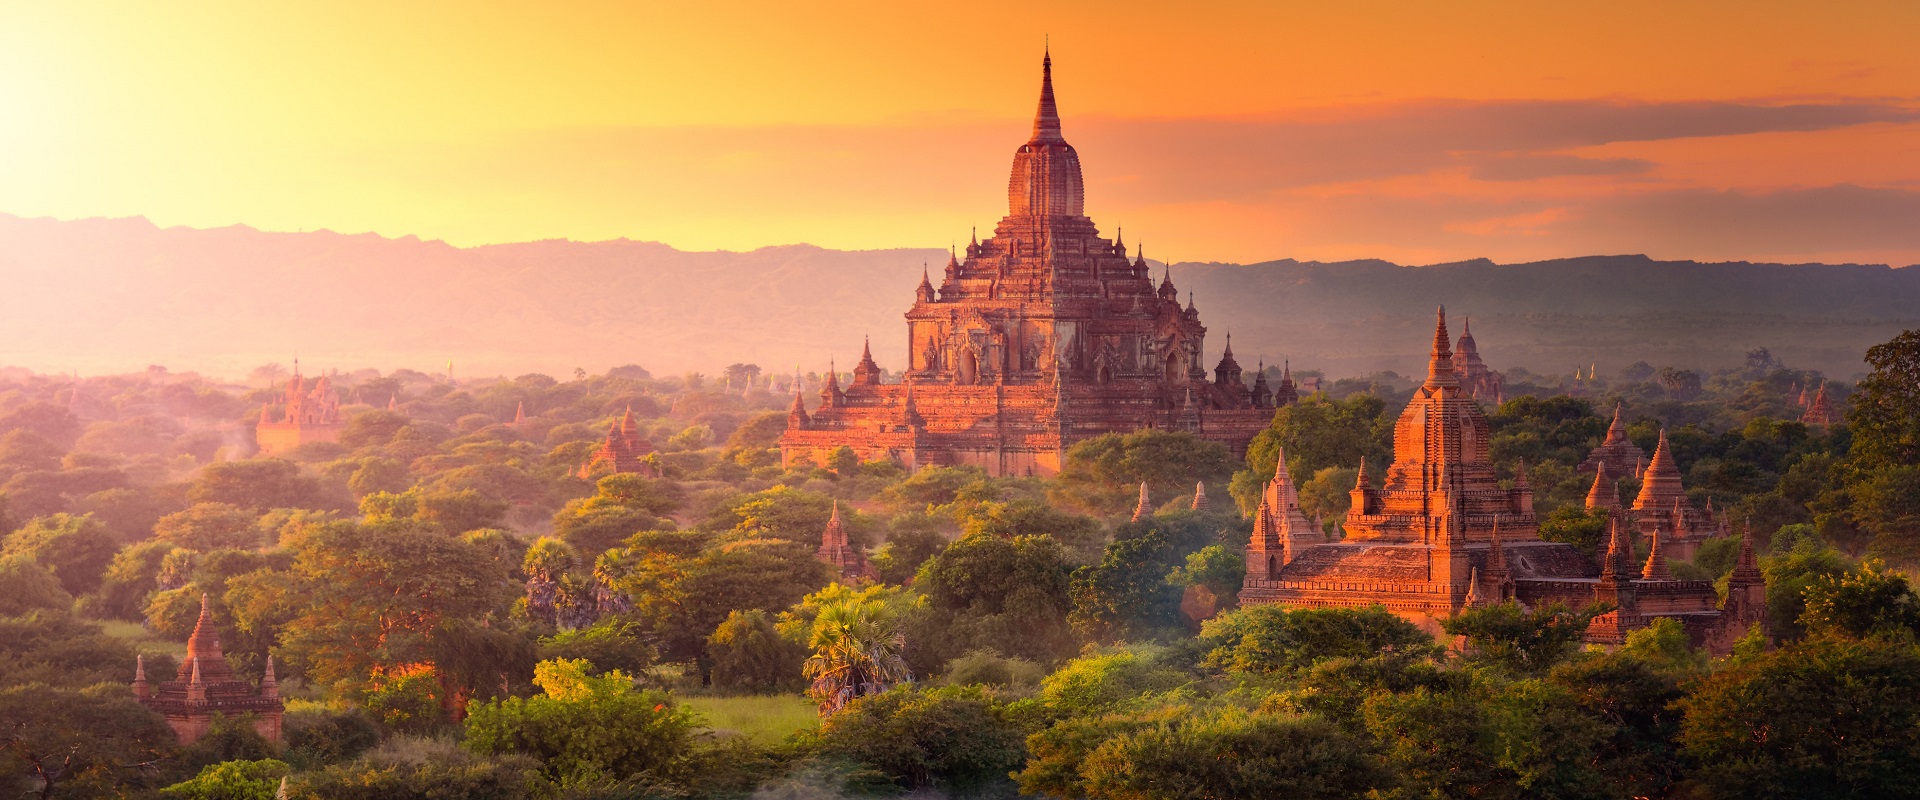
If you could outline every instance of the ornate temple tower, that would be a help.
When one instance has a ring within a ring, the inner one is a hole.
[[[1280,534],[1300,525],[1273,512],[1290,506],[1284,490],[1277,499],[1274,485],[1289,486],[1283,465],[1260,503],[1246,555],[1247,573],[1239,598],[1242,605],[1281,604],[1296,607],[1364,607],[1378,605],[1438,633],[1438,621],[1472,607],[1512,601],[1531,607],[1555,602],[1579,609],[1599,600],[1615,607],[1586,630],[1587,642],[1619,645],[1627,634],[1662,616],[1679,620],[1695,642],[1721,653],[1753,624],[1754,614],[1764,623],[1764,589],[1746,588],[1722,610],[1711,581],[1675,580],[1664,562],[1679,540],[1660,530],[1656,557],[1636,563],[1631,530],[1618,513],[1610,519],[1611,540],[1603,563],[1596,565],[1575,545],[1540,540],[1524,464],[1516,464],[1510,483],[1502,487],[1489,457],[1489,422],[1460,383],[1442,309],[1436,325],[1427,377],[1394,427],[1394,459],[1379,490],[1372,487],[1364,461],[1353,491],[1344,540],[1333,542]],[[1590,506],[1618,507],[1609,463],[1600,462]],[[1655,502],[1670,500],[1678,487],[1677,469],[1670,481],[1649,467]],[[1661,471],[1673,466],[1664,449],[1655,458]],[[1739,574],[1752,585],[1757,571]]]
[[[1274,396],[1248,388],[1229,347],[1209,376],[1205,361],[1205,328],[1190,295],[1184,307],[1168,272],[1155,284],[1143,254],[1129,252],[1121,237],[1104,238],[1085,211],[1085,188],[1080,157],[1062,133],[1049,55],[1043,59],[1039,102],[1028,140],[1016,149],[1008,180],[1008,212],[984,241],[975,235],[962,252],[952,252],[937,287],[925,270],[906,315],[908,360],[901,384],[882,384],[880,367],[865,353],[852,384],[842,390],[831,377],[816,410],[797,403],[781,443],[784,463],[821,460],[840,446],[850,447],[864,459],[891,458],[911,470],[922,464],[972,464],[997,475],[1052,474],[1073,442],[1107,433],[1152,428],[1187,430],[1239,452],[1271,420]],[[916,401],[911,425],[903,408],[910,394]]]
[[[259,690],[236,677],[224,658],[207,600],[203,595],[200,613],[175,680],[162,682],[155,688],[147,679],[143,658],[137,660],[133,691],[140,702],[164,716],[183,745],[192,743],[206,734],[213,715],[220,714],[232,719],[251,714],[256,732],[271,742],[279,743],[284,705],[280,698],[272,660],[268,658]]]
[[[1681,560],[1691,560],[1703,543],[1721,532],[1722,521],[1718,520],[1709,512],[1696,509],[1689,501],[1682,483],[1682,476],[1673,457],[1666,433],[1662,430],[1653,456],[1641,474],[1641,488],[1630,509],[1635,531],[1649,540],[1657,536],[1663,543],[1668,557]]]
[[[256,440],[261,456],[282,455],[308,442],[337,442],[344,425],[340,410],[340,398],[325,375],[307,383],[299,373],[296,365],[296,371],[284,391],[279,415],[273,414],[273,404],[264,405],[256,429]]]
[[[1452,535],[1446,526],[1454,524],[1461,541],[1487,543],[1497,522],[1509,542],[1537,540],[1537,521],[1532,511],[1531,490],[1520,473],[1510,488],[1501,488],[1489,453],[1490,425],[1482,410],[1468,397],[1458,379],[1446,328],[1445,311],[1439,310],[1428,376],[1396,423],[1394,459],[1381,490],[1362,489],[1365,513],[1350,513],[1346,526],[1348,540],[1435,544]]]

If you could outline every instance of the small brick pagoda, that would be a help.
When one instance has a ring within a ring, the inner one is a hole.
[[[1842,418],[1835,411],[1827,392],[1827,386],[1823,380],[1811,401],[1806,402],[1806,409],[1800,419],[1801,422],[1813,427],[1827,427],[1835,424]]]
[[[272,660],[268,658],[258,691],[250,684],[237,678],[225,660],[206,598],[203,594],[200,613],[175,679],[154,685],[147,679],[143,656],[137,660],[133,692],[141,703],[163,715],[183,746],[191,744],[206,734],[213,716],[217,714],[233,719],[250,714],[255,731],[270,742],[280,743],[284,704],[280,698]]]
[[[1344,540],[1329,543],[1316,526],[1307,531],[1282,460],[1260,504],[1247,554],[1248,572],[1239,598],[1242,605],[1276,604],[1305,607],[1362,607],[1378,605],[1436,632],[1437,622],[1470,607],[1514,600],[1530,607],[1559,602],[1578,610],[1598,600],[1613,604],[1616,609],[1592,623],[1585,638],[1592,643],[1619,644],[1629,632],[1664,616],[1680,620],[1696,643],[1723,653],[1756,622],[1765,625],[1764,587],[1755,590],[1750,537],[1744,547],[1726,606],[1722,608],[1711,582],[1672,580],[1662,556],[1635,570],[1631,538],[1615,516],[1608,555],[1599,570],[1575,545],[1542,541],[1523,464],[1515,470],[1511,486],[1501,487],[1489,453],[1490,425],[1477,403],[1467,397],[1456,373],[1442,309],[1437,323],[1428,376],[1394,427],[1394,458],[1381,489],[1372,489],[1363,467],[1354,489]]]
[[[817,558],[835,569],[842,580],[871,579],[875,576],[861,549],[851,544],[840,515],[837,499],[833,505],[832,513],[822,536],[822,543],[816,554]]]
[[[1190,431],[1240,454],[1250,439],[1271,421],[1276,400],[1260,376],[1250,389],[1228,344],[1209,378],[1203,361],[1205,329],[1190,294],[1184,308],[1168,272],[1155,284],[1144,255],[1130,256],[1119,236],[1106,240],[1085,213],[1084,185],[1078,154],[1062,135],[1047,56],[1036,118],[1029,141],[1016,150],[1008,186],[1009,212],[985,241],[977,237],[947,262],[938,288],[924,271],[906,318],[909,360],[901,384],[884,384],[868,349],[845,389],[831,370],[812,411],[797,390],[781,446],[783,463],[822,462],[838,447],[849,447],[864,460],[891,459],[912,470],[922,465],[976,465],[995,475],[1054,474],[1072,443],[1103,434],[1152,428]]]
[[[1640,490],[1630,510],[1634,529],[1649,542],[1658,541],[1664,546],[1667,558],[1691,561],[1705,540],[1728,534],[1726,521],[1711,509],[1711,500],[1705,510],[1695,508],[1688,500],[1677,465],[1671,453],[1665,430],[1660,435],[1654,455],[1640,476]]]
[[[1644,469],[1646,458],[1644,451],[1629,440],[1622,417],[1622,407],[1617,404],[1604,441],[1592,451],[1575,469],[1580,472],[1593,472],[1604,462],[1609,475],[1616,479],[1631,475],[1636,476]]]
[[[282,455],[308,442],[337,442],[345,425],[340,410],[340,397],[324,374],[308,384],[299,373],[296,365],[295,373],[284,390],[280,415],[273,414],[273,404],[264,405],[256,429],[256,440],[261,456]]]
[[[644,458],[656,450],[650,442],[641,436],[633,412],[629,406],[621,418],[611,425],[606,438],[602,445],[580,468],[577,475],[583,479],[606,473],[635,473],[653,476],[656,471]],[[524,418],[517,413],[515,425],[523,423]]]

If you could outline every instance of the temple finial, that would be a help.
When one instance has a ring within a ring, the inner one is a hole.
[[[1032,136],[1033,142],[1064,142],[1052,83],[1050,49],[1043,55],[1043,83]]]

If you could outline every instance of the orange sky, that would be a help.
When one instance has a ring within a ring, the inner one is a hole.
[[[687,249],[740,249],[800,241],[841,248],[942,245],[1004,214],[1006,167],[1033,113],[1041,39],[1051,35],[1064,128],[1086,165],[1089,213],[1109,232],[1118,223],[1156,259],[1382,258],[1412,263],[1638,252],[1666,258],[1920,262],[1920,3],[964,3],[936,9],[913,3],[0,3],[0,213],[65,218],[144,215],[161,224],[409,233],[464,245],[554,237],[657,239]]]

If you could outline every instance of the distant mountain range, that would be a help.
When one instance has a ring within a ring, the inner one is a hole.
[[[240,226],[217,229],[159,228],[144,219],[47,220],[0,216],[0,365],[85,373],[136,370],[152,364],[242,378],[254,365],[299,359],[309,370],[366,367],[442,370],[451,358],[459,375],[568,374],[634,362],[664,375],[751,361],[769,370],[822,369],[831,357],[850,369],[867,334],[883,367],[898,368],[905,354],[903,320],[924,262],[937,274],[948,253],[935,249],[838,251],[796,244],[742,252],[684,252],[660,243],[545,241],[463,248],[436,241],[327,232],[271,233]],[[1173,264],[1173,277],[1182,292],[1194,291],[1209,336],[1209,367],[1229,331],[1240,363],[1279,360],[1340,376],[1424,370],[1434,307],[1445,302],[1454,321],[1470,316],[1483,356],[1496,370],[1517,366],[1552,375],[1596,362],[1604,373],[1642,359],[1656,366],[1719,367],[1739,364],[1748,349],[1765,346],[1790,365],[1848,378],[1862,372],[1864,349],[1920,324],[1920,268],[1853,265],[1666,262],[1628,254],[1502,265],[1483,260],[1415,267],[1379,261]]]

